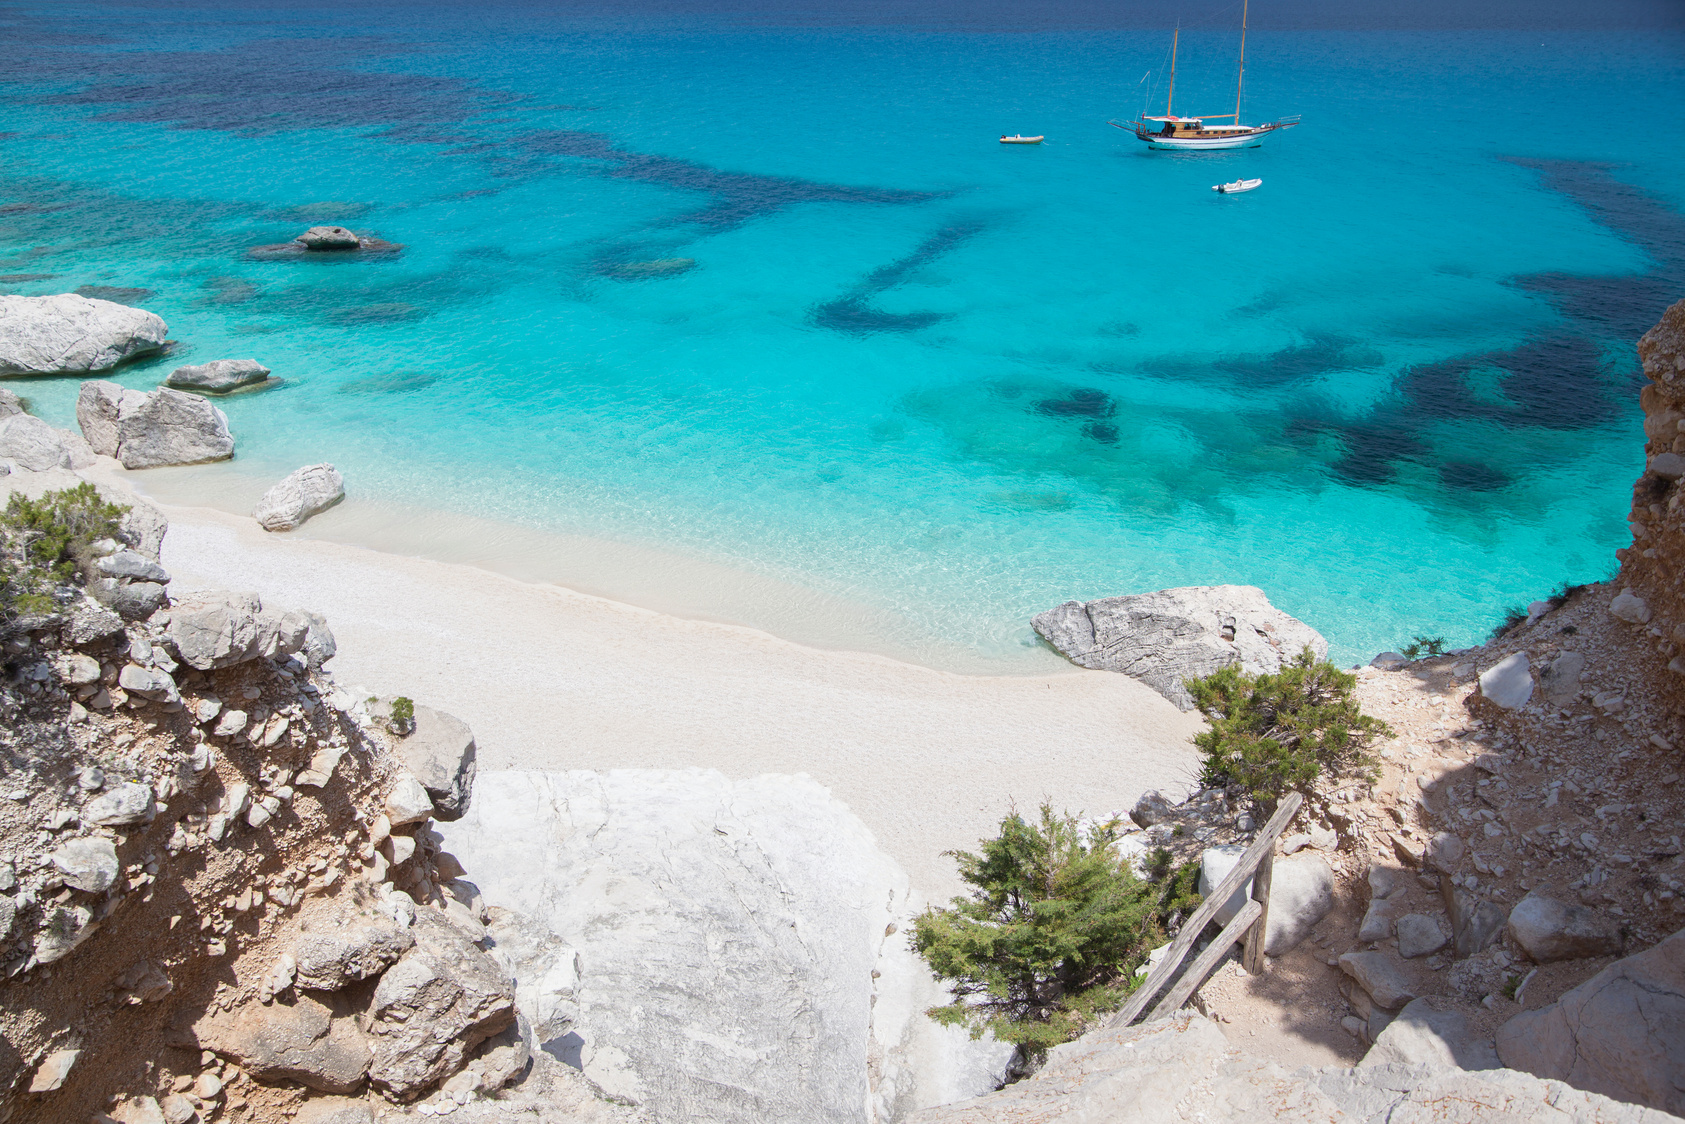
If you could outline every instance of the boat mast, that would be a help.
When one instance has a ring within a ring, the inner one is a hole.
[[[1177,52],[1177,48],[1179,41],[1179,23],[1173,34],[1173,47],[1168,94],[1167,99],[1166,117],[1172,116],[1173,99]]]
[[[1237,73],[1237,98],[1234,119],[1237,128],[1241,123],[1241,104],[1244,70],[1244,56],[1247,25],[1247,8],[1248,0],[1243,0],[1243,23],[1240,47],[1239,67]]]

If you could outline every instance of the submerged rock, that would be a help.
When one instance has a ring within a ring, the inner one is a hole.
[[[322,463],[299,468],[266,491],[254,509],[253,516],[266,531],[282,531],[294,529],[315,515],[335,505],[345,497],[343,477],[332,464]]]
[[[1087,602],[1070,601],[1034,617],[1031,625],[1049,644],[1079,666],[1123,673],[1144,682],[1184,711],[1195,708],[1183,680],[1204,677],[1234,663],[1249,674],[1274,673],[1308,647],[1316,659],[1326,658],[1328,643],[1316,630],[1273,607],[1257,587],[1227,585],[1212,587],[1185,587]]]
[[[343,226],[313,226],[295,240],[306,249],[312,251],[354,250],[360,247],[360,239],[351,231]]]
[[[165,380],[165,385],[172,388],[207,393],[224,393],[265,383],[270,381],[271,370],[251,359],[225,359],[211,361],[201,365],[177,367]]]
[[[89,299],[72,293],[41,297],[0,296],[0,375],[80,374],[106,370],[134,357],[161,349],[166,341],[167,326],[159,316],[108,301]]]

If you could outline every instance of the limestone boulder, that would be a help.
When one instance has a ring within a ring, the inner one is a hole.
[[[0,458],[11,460],[20,467],[35,472],[58,468],[71,469],[75,458],[66,443],[64,434],[41,419],[28,414],[19,413],[0,418]]]
[[[1515,1016],[1498,1029],[1496,1047],[1506,1067],[1564,1081],[1576,1088],[1676,1114],[1685,1113],[1685,934],[1682,930],[1646,951],[1616,961],[1548,1006]]]
[[[0,418],[3,418],[25,413],[22,399],[17,393],[8,389],[0,388]]]
[[[1589,908],[1567,904],[1537,893],[1531,893],[1511,910],[1508,920],[1508,932],[1529,958],[1538,963],[1569,959],[1610,955],[1620,951],[1622,942],[1619,928],[1608,918]]]
[[[397,1100],[408,1101],[462,1068],[470,1052],[487,1038],[515,1023],[514,984],[493,959],[474,945],[467,936],[432,909],[416,910],[413,947],[379,977],[367,1014],[373,1057],[369,1072],[372,1083]]]
[[[252,1076],[268,1081],[291,1080],[324,1092],[343,1094],[359,1090],[369,1070],[371,1058],[369,1041],[359,1029],[350,1007],[336,997],[295,992],[291,997],[279,996],[269,1005],[247,1003],[227,1012],[215,1011],[193,1027],[200,1045],[235,1061]]]
[[[336,991],[381,973],[415,944],[410,932],[381,917],[325,932],[307,934],[299,940],[293,952],[297,986],[317,990]]]
[[[203,397],[165,388],[147,395],[144,405],[119,415],[117,459],[128,469],[195,464],[227,459],[233,456],[235,444],[228,428],[226,415]]]
[[[251,359],[224,359],[211,361],[201,365],[180,367],[171,372],[164,385],[172,388],[200,393],[226,393],[268,381],[271,370]]]
[[[472,732],[464,722],[447,713],[417,704],[414,708],[414,731],[396,742],[395,751],[400,760],[426,791],[433,808],[432,815],[443,822],[461,818],[468,808],[476,769],[477,748]]]
[[[323,463],[303,467],[291,473],[264,493],[253,512],[254,517],[266,531],[282,531],[294,529],[313,516],[335,505],[345,497],[343,476],[330,464]]]
[[[132,412],[144,406],[147,396],[144,392],[129,389],[108,381],[96,380],[83,383],[80,388],[76,409],[77,420],[84,437],[97,455],[117,457],[119,442],[119,419],[126,408]]]
[[[1528,657],[1525,652],[1516,652],[1481,673],[1479,679],[1481,694],[1503,709],[1521,709],[1532,696],[1534,685]]]
[[[154,314],[104,300],[90,299],[69,293],[43,297],[0,296],[0,375],[44,375],[88,373],[109,369],[129,359],[162,349],[167,331],[164,321]]]
[[[1316,1089],[1337,1103],[1345,1115],[1334,1119],[1369,1124],[1675,1124],[1676,1117],[1507,1069],[1470,1070],[1433,1065],[1389,1063],[1357,1068],[1329,1068],[1301,1071]]]
[[[1032,626],[1049,644],[1079,666],[1128,674],[1148,685],[1186,712],[1195,708],[1183,681],[1203,677],[1232,664],[1251,674],[1274,673],[1308,647],[1316,659],[1326,658],[1327,642],[1317,631],[1272,606],[1260,588],[1228,585],[1210,587],[1186,587],[1086,602],[1069,602],[1033,617]]]
[[[103,893],[115,883],[119,872],[119,862],[111,839],[95,836],[70,840],[60,845],[50,856],[53,865],[67,885],[90,893]]]
[[[1326,861],[1317,855],[1301,854],[1274,860],[1265,933],[1265,954],[1279,957],[1298,945],[1333,908],[1335,882],[1333,872]],[[1246,848],[1236,845],[1208,848],[1202,853],[1199,892],[1207,896],[1232,869]],[[1218,923],[1225,924],[1235,916],[1251,896],[1252,883],[1250,879],[1217,910]]]
[[[1471,1070],[1491,1070],[1501,1068],[1501,1063],[1491,1040],[1477,1035],[1470,1028],[1467,1014],[1447,1004],[1438,1005],[1426,998],[1418,998],[1407,1004],[1380,1034],[1359,1065],[1366,1067],[1396,1063],[1405,1065],[1422,1064]]]
[[[115,612],[122,620],[135,621],[147,619],[163,605],[167,594],[166,586],[161,583],[105,577],[96,579],[86,587],[89,595]]]
[[[1397,958],[1383,951],[1355,951],[1339,956],[1338,966],[1361,986],[1377,1006],[1387,1010],[1398,1010],[1419,996],[1416,981]]]
[[[274,658],[305,650],[313,627],[310,618],[301,612],[266,609],[256,593],[213,592],[194,595],[170,606],[166,636],[181,660],[197,670],[210,670],[234,666],[258,658]]]
[[[111,827],[151,822],[157,812],[153,789],[145,783],[129,782],[114,786],[90,800],[83,806],[81,817],[85,823]]]
[[[353,250],[360,247],[360,240],[352,231],[341,226],[322,225],[312,227],[296,239],[306,250],[315,251]]]
[[[1414,959],[1430,955],[1445,947],[1449,940],[1435,917],[1422,914],[1408,914],[1397,918],[1395,931],[1398,939],[1398,954],[1405,959]]]

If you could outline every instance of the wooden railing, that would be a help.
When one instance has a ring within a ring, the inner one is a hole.
[[[1219,908],[1251,878],[1251,897],[1151,1011],[1149,1019],[1158,1019],[1177,1011],[1212,972],[1235,942],[1245,940],[1241,964],[1250,975],[1262,970],[1275,841],[1302,805],[1301,794],[1289,793],[1236,864],[1182,926],[1163,958],[1107,1025],[1114,1027],[1128,1027],[1158,992],[1175,976],[1183,960]]]

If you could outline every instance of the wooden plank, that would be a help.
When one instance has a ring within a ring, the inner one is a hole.
[[[1263,971],[1264,951],[1268,916],[1270,891],[1273,879],[1273,866],[1274,850],[1272,847],[1261,859],[1253,881],[1252,900],[1260,905],[1261,909],[1256,925],[1247,933],[1243,961],[1243,967],[1249,975],[1259,975]]]
[[[1249,900],[1224,928],[1218,936],[1194,962],[1150,1014],[1149,1020],[1164,1017],[1178,1010],[1211,973],[1233,944],[1262,918],[1263,907],[1255,900]]]
[[[1272,853],[1276,838],[1298,811],[1303,798],[1296,791],[1283,799],[1277,810],[1231,871],[1184,924],[1163,959],[1136,990],[1122,1009],[1108,1022],[1108,1026],[1128,1026],[1141,1012],[1154,995],[1166,984],[1180,966],[1182,960],[1202,930],[1214,917],[1220,905],[1246,882],[1266,852]]]

